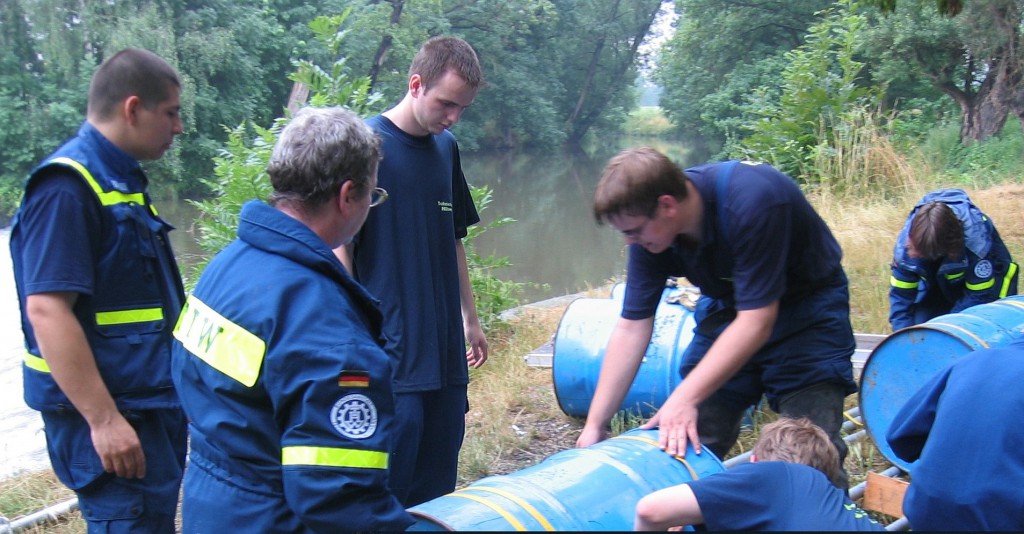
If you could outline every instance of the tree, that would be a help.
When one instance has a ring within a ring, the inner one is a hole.
[[[877,25],[865,40],[865,51],[880,58],[879,73],[883,76],[894,71],[905,71],[908,63],[937,89],[955,101],[961,110],[961,139],[966,142],[985,139],[1001,131],[1009,112],[1024,118],[1024,65],[1018,51],[1021,45],[1022,2],[1015,0],[993,0],[986,2],[971,2],[959,7],[964,11],[954,18],[939,12],[929,0],[904,0],[896,10],[879,18]],[[961,11],[951,4],[943,7],[950,14]]]
[[[778,74],[783,62],[781,55],[801,45],[808,28],[819,19],[817,13],[834,3],[829,0],[799,0],[784,2],[769,0],[676,0],[677,27],[672,38],[661,51],[654,77],[665,90],[660,105],[684,137],[706,146],[710,152],[718,152],[729,137],[735,135],[737,126],[746,120],[742,108],[744,100],[756,87],[778,85]]]
[[[478,50],[488,86],[477,96],[477,102],[466,112],[466,122],[475,127],[460,129],[460,144],[467,133],[476,137],[474,144],[500,148],[514,148],[522,146],[561,146],[567,137],[561,118],[562,114],[556,103],[564,93],[564,76],[553,52],[560,47],[565,36],[559,34],[559,26],[562,16],[555,4],[548,0],[528,0],[515,3],[495,2],[469,2],[457,10],[454,4],[446,10],[453,31],[460,33]]]
[[[616,0],[600,2],[583,0],[581,4],[567,11],[563,28],[589,28],[590,39],[580,41],[578,48],[563,55],[564,67],[567,73],[576,77],[569,92],[571,109],[565,119],[570,145],[580,145],[588,131],[617,106],[630,108],[634,96],[630,90],[637,74],[636,65],[639,48],[653,23],[661,5],[661,0],[628,1]]]

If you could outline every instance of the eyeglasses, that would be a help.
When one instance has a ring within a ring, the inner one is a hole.
[[[371,193],[371,197],[370,208],[378,206],[382,204],[387,200],[389,196],[387,191],[380,187],[375,187]]]
[[[623,230],[620,232],[624,238],[631,239],[635,239],[639,237],[644,231],[647,225],[651,220],[649,217],[644,222],[634,228]]]

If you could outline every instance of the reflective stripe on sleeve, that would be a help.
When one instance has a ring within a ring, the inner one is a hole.
[[[1018,266],[1015,262],[1010,262],[1009,268],[1003,279],[1000,290],[999,297],[1002,298],[1008,296],[1010,286],[1016,275],[1017,275]]]
[[[247,387],[251,387],[256,383],[266,350],[266,343],[259,337],[221,315],[190,294],[186,301],[173,332],[174,337],[190,352],[214,368]]]
[[[282,465],[304,465],[328,467],[365,468],[372,469],[388,469],[388,454],[385,452],[325,447],[297,446],[282,448]]]
[[[908,282],[897,279],[895,276],[891,276],[890,279],[891,286],[898,289],[917,289],[919,285],[917,281],[912,282]]]
[[[979,291],[988,289],[994,287],[995,283],[995,278],[989,279],[979,284],[975,284],[967,283],[966,286],[967,289],[973,291]]]

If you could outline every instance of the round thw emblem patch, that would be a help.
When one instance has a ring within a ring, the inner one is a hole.
[[[349,394],[339,399],[332,408],[330,416],[331,422],[335,429],[344,437],[352,439],[365,439],[371,437],[375,432],[377,425],[377,410],[371,399],[361,394]]]
[[[979,278],[985,279],[991,277],[993,273],[993,267],[991,261],[987,260],[983,260],[976,264],[974,271],[975,276]]]

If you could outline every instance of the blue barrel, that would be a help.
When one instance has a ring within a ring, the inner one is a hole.
[[[694,480],[726,470],[718,458],[706,448],[698,456],[690,449],[684,458],[670,456],[657,446],[658,430],[633,429],[618,436],[581,449],[569,449],[550,456],[537,465],[510,474],[485,477],[464,488],[408,509],[416,520],[410,531],[632,531],[636,505],[640,498],[654,491]]]
[[[1024,296],[1005,297],[997,301],[968,308],[961,312],[943,315],[923,323],[902,329],[890,335],[877,345],[866,360],[861,374],[859,390],[859,405],[866,429],[878,449],[891,463],[907,471],[912,464],[897,457],[887,443],[885,436],[899,410],[925,383],[951,364],[975,350],[1004,345],[1024,334]]]
[[[611,332],[620,315],[622,304],[622,290],[613,289],[611,298],[578,298],[568,305],[559,323],[554,340],[552,371],[555,394],[561,410],[569,416],[585,417],[590,407]],[[692,340],[695,323],[692,312],[680,304],[671,302],[680,289],[666,288],[655,315],[653,335],[636,377],[619,409],[632,411],[645,418],[654,414],[680,382],[679,370],[685,350]]]

